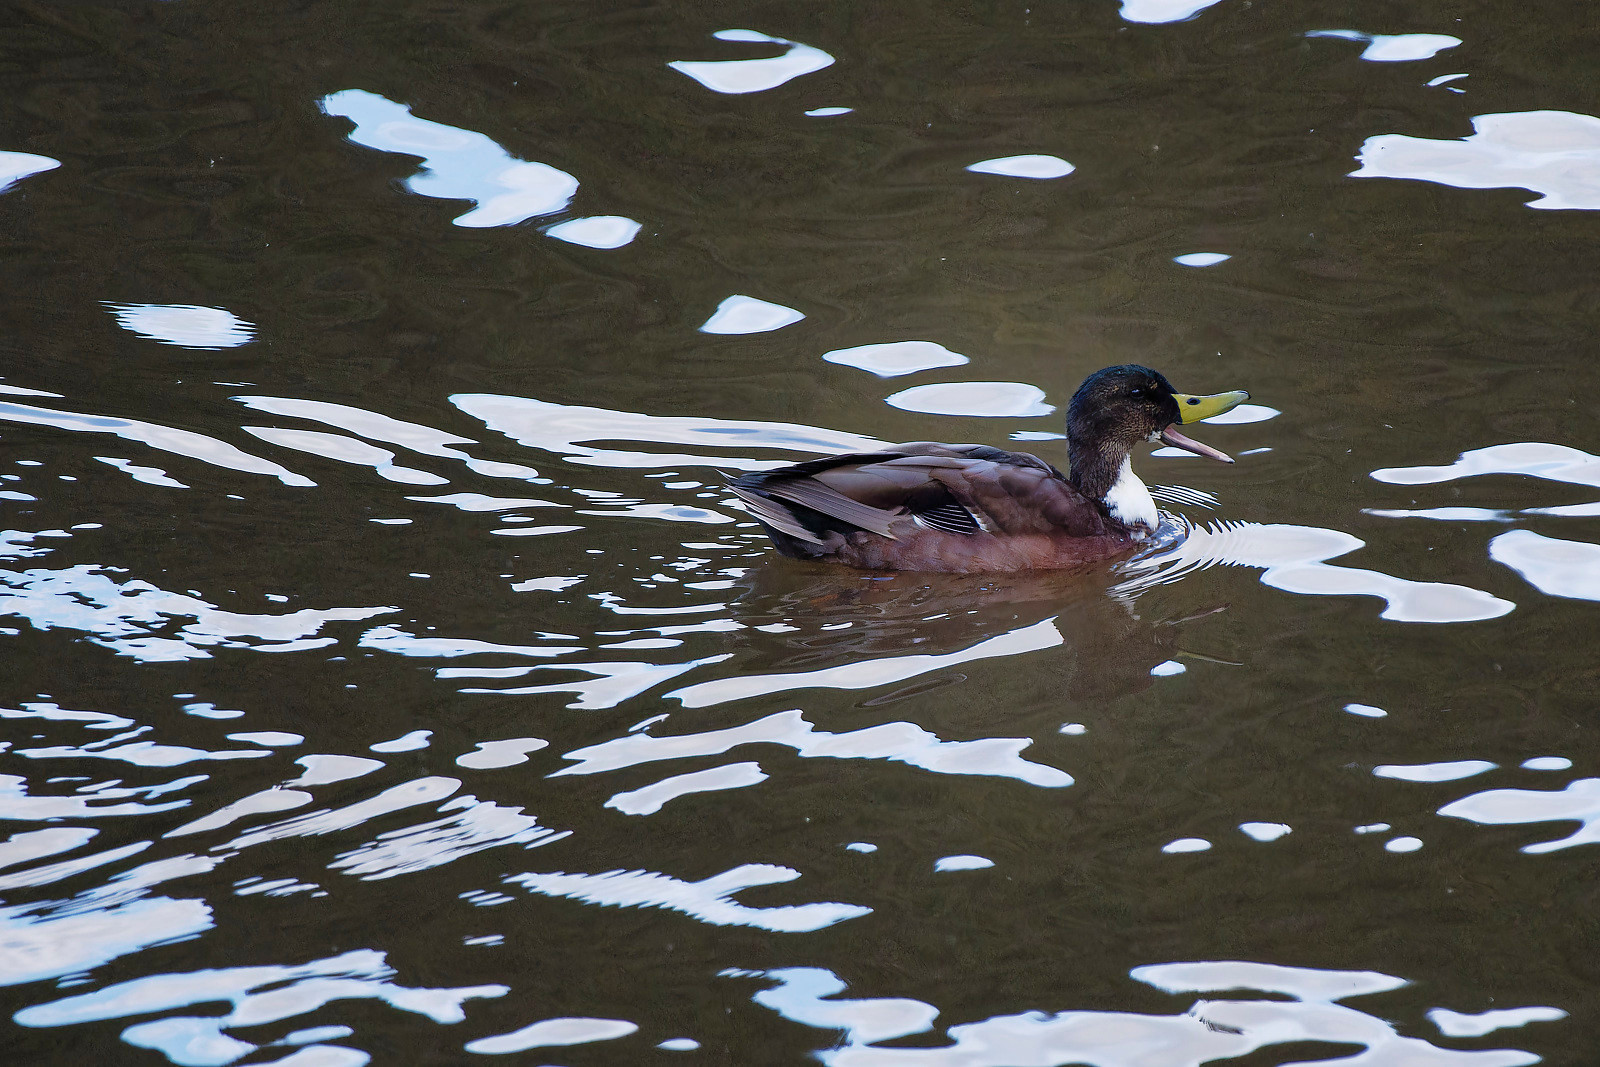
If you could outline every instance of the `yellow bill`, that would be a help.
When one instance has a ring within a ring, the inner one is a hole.
[[[1191,424],[1230,411],[1249,398],[1250,394],[1242,389],[1205,396],[1182,394],[1173,394],[1179,408],[1181,424]]]
[[[1173,394],[1179,409],[1181,424],[1191,424],[1227,412],[1249,398],[1249,392],[1239,390],[1204,396]],[[1179,432],[1174,424],[1161,432],[1160,439],[1164,444],[1182,449],[1204,457],[1231,464],[1233,459],[1219,450],[1194,440]]]

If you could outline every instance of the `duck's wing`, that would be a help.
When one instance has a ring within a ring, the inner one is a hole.
[[[948,445],[917,441],[885,452],[840,455],[741,477],[729,486],[757,518],[779,532],[812,544],[825,544],[829,534],[863,530],[896,540],[924,529],[966,535],[989,534],[1059,533],[1086,538],[1106,531],[1104,512],[1080,493],[1054,467],[1029,454],[1008,452],[983,445]]]
[[[746,475],[730,483],[728,487],[765,524],[787,535],[814,544],[824,544],[829,533],[864,530],[894,539],[892,524],[910,514],[910,506],[917,501],[919,485],[928,492],[927,476],[891,466],[896,461],[908,458],[906,452],[890,452],[846,454]],[[927,502],[931,510],[947,501],[936,498]]]

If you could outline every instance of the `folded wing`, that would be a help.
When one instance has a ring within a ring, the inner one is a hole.
[[[1076,490],[1057,469],[1029,454],[1008,452],[983,445],[949,445],[915,442],[885,452],[848,454],[747,475],[728,486],[769,529],[807,545],[821,546],[862,531],[897,541],[924,531],[973,537],[989,534],[1047,533],[1075,537],[1092,537],[1107,530],[1103,510]],[[803,554],[803,545],[790,545]]]

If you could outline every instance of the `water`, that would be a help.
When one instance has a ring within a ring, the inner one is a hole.
[[[346,1066],[369,1062],[999,1064],[1586,1063],[1599,1038],[1592,926],[1600,804],[1591,631],[1600,594],[1600,438],[1593,429],[1599,106],[1582,18],[1506,4],[1362,11],[1172,0],[1076,5],[434,5],[243,7],[152,1],[89,5],[14,4],[1,15],[0,223],[6,297],[0,379],[0,817],[0,971],[11,1061]],[[1012,441],[1059,462],[1060,410],[1088,371],[1137,360],[1192,392],[1249,388],[1253,405],[1196,433],[1240,460],[1232,468],[1158,453],[1135,461],[1172,521],[1145,557],[1086,575],[863,575],[780,560],[720,487],[726,475],[893,440]]]

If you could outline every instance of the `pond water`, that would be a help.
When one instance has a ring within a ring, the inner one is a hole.
[[[1477,1067],[1587,1061],[1600,1040],[1599,856],[1600,390],[1600,88],[1582,15],[1507,3],[1346,6],[1157,0],[1072,4],[214,4],[183,0],[57,5],[17,1],[0,14],[0,520],[0,964],[9,1062],[211,1065],[825,1063],[838,1067],[1340,1063]],[[1089,573],[978,577],[868,574],[782,560],[722,485],[739,472],[904,439],[1011,443],[1062,463],[1061,411],[1086,373],[1124,361],[1154,365],[1186,392],[1249,389],[1253,402],[1197,433],[1239,459],[1231,468],[1164,450],[1134,460],[1170,520],[1148,553]]]

